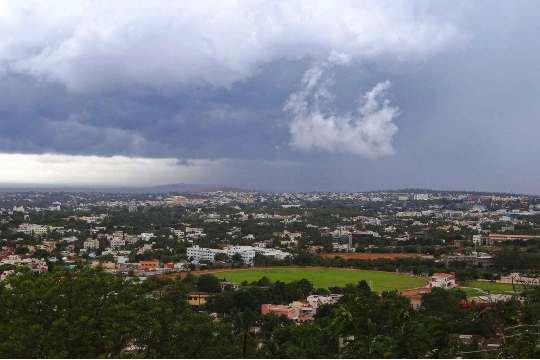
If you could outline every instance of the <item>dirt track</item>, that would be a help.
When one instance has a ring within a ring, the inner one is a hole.
[[[321,253],[320,255],[324,258],[333,258],[337,256],[346,259],[366,260],[387,259],[392,260],[397,258],[416,257],[422,257],[422,255],[409,253]]]

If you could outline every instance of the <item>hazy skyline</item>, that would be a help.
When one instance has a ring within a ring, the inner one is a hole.
[[[540,91],[540,25],[534,16],[540,7],[535,1],[502,2],[471,1],[248,1],[149,2],[138,4],[128,1],[7,1],[0,2],[0,184],[151,185],[174,183],[205,183],[273,190],[332,190],[355,191],[411,187],[513,192],[540,194],[540,169],[535,166],[540,155],[540,104],[535,100]]]

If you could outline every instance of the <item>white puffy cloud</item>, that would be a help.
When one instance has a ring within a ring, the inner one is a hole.
[[[423,57],[448,46],[461,37],[453,25],[430,13],[426,4],[413,1],[363,1],[345,0],[337,1],[315,0],[278,1],[268,0],[238,1],[201,0],[197,1],[179,1],[155,0],[151,1],[111,0],[76,1],[68,0],[2,0],[0,4],[0,68],[6,71],[28,74],[43,79],[62,83],[73,91],[96,91],[123,86],[141,85],[154,87],[209,84],[215,86],[227,86],[252,76],[261,65],[278,59],[325,58],[334,51],[354,61],[376,59],[382,56],[401,59]]]
[[[391,85],[389,81],[380,82],[360,98],[358,108],[354,113],[338,114],[328,109],[334,97],[327,86],[331,83],[331,78],[328,73],[335,64],[331,57],[329,61],[314,66],[305,73],[302,82],[303,87],[301,91],[292,94],[283,108],[293,114],[293,118],[289,126],[291,137],[291,145],[295,148],[305,151],[314,150],[360,155],[369,158],[376,158],[394,154],[392,140],[399,127],[393,122],[399,114],[398,108],[390,105],[390,101],[384,97]]]

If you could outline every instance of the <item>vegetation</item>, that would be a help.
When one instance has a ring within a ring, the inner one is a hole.
[[[485,294],[485,293],[483,290],[476,288],[462,286],[458,288],[455,288],[459,290],[466,294],[467,297],[472,297],[479,296]]]
[[[476,288],[495,294],[502,293],[514,293],[516,289],[518,292],[524,288],[519,285],[515,285],[491,281],[475,280],[470,280],[462,283],[462,285],[467,287]]]
[[[365,281],[332,290],[341,292],[344,298],[337,304],[320,308],[314,321],[297,324],[286,318],[259,314],[260,304],[267,302],[286,303],[317,291],[308,280],[301,280],[288,284],[262,279],[238,290],[216,293],[202,309],[192,309],[185,301],[188,292],[216,282],[208,275],[202,280],[189,276],[182,280],[149,279],[142,283],[114,276],[101,270],[82,269],[74,271],[57,271],[36,276],[28,272],[19,273],[0,285],[0,358],[82,357],[193,358],[259,358],[263,357],[280,358],[381,358],[468,357],[472,354],[488,357],[540,357],[537,323],[540,318],[540,289],[536,289],[527,295],[525,302],[511,301],[488,308],[463,307],[464,292],[436,289],[423,297],[423,306],[417,311],[412,310],[407,299],[394,292],[373,293]],[[476,343],[465,345],[456,340],[459,333],[488,338],[501,333],[507,338],[502,347],[491,352],[468,353],[480,349]]]
[[[379,292],[393,290],[400,290],[418,287],[425,285],[426,281],[420,278],[402,274],[374,271],[367,271],[347,269],[323,268],[289,267],[248,270],[242,270],[226,272],[215,272],[214,276],[239,284],[243,282],[252,282],[264,277],[274,281],[280,280],[286,283],[297,280],[306,279],[312,283],[316,287],[320,288],[341,287],[347,284],[354,284],[362,280],[366,281],[374,291]]]

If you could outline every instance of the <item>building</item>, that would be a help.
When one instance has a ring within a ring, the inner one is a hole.
[[[151,239],[155,237],[156,236],[152,233],[140,233],[138,237],[143,241],[147,242],[151,240]]]
[[[175,237],[179,239],[183,239],[185,235],[184,231],[176,229],[174,229],[173,232]]]
[[[478,234],[474,234],[472,237],[472,240],[473,244],[479,246],[484,245],[482,235]]]
[[[187,295],[187,301],[189,305],[194,306],[200,306],[206,304],[208,297],[210,297],[210,294],[201,292],[192,292]]]
[[[239,245],[226,247],[224,250],[220,249],[202,248],[195,244],[194,246],[187,248],[187,257],[197,262],[203,260],[203,261],[214,262],[216,254],[225,254],[230,258],[236,255],[240,255],[244,264],[253,265],[256,254],[272,257],[276,259],[282,260],[290,256],[290,253],[277,249],[260,247],[246,246],[241,246]]]
[[[313,320],[317,310],[301,302],[296,301],[288,305],[262,304],[261,307],[261,315],[269,314],[273,314],[279,316],[284,316],[291,320],[301,322],[306,321]]]
[[[38,247],[50,253],[56,249],[56,242],[54,241],[50,241],[44,240],[40,246]]]
[[[428,286],[417,288],[405,290],[399,293],[403,296],[409,299],[411,307],[414,310],[418,310],[421,306],[422,300],[422,296],[431,292],[431,287]]]
[[[48,231],[48,227],[46,226],[35,224],[31,224],[25,223],[20,225],[19,224],[17,231],[20,232],[24,233],[25,235],[38,236],[47,235]]]
[[[344,295],[338,294],[331,294],[329,295],[309,295],[306,300],[307,302],[312,308],[317,309],[321,306],[324,305],[329,305],[337,303],[343,296]]]
[[[131,235],[127,234],[123,236],[126,244],[131,245],[135,244],[140,239],[135,235]]]
[[[513,241],[517,241],[536,240],[540,239],[540,235],[515,234],[499,233],[490,233],[488,236],[487,241],[488,245],[493,245],[496,243],[500,242]]]
[[[262,315],[269,314],[273,314],[277,316],[284,316],[290,319],[294,319],[297,315],[294,309],[287,305],[262,304],[261,307],[261,313]]]
[[[500,281],[498,282],[505,283],[509,283],[533,285],[540,285],[540,277],[530,277],[524,276],[519,273],[512,273],[510,274],[505,276],[501,276]]]
[[[33,258],[24,258],[18,255],[10,255],[0,261],[0,265],[4,265],[23,266],[29,268],[32,272],[39,273],[48,272],[48,266],[45,260]]]
[[[456,286],[456,282],[455,273],[435,273],[431,276],[430,280],[429,285],[432,288],[437,287],[445,289],[452,288]]]
[[[87,239],[83,244],[84,249],[90,250],[91,249],[99,249],[100,244],[98,239]]]
[[[228,253],[225,251],[220,249],[202,248],[195,244],[194,246],[187,248],[187,258],[198,262],[202,260],[203,261],[214,262],[216,254],[222,253],[224,254]]]
[[[291,254],[287,252],[277,249],[270,248],[254,247],[254,251],[258,254],[265,256],[272,257],[279,260],[283,260],[290,256],[291,256]]]
[[[256,252],[252,246],[231,246],[226,249],[226,252],[230,259],[231,258],[238,254],[240,255],[244,264],[252,265],[254,262]]]
[[[128,212],[131,213],[137,212],[138,208],[136,203],[132,202],[130,202],[128,206]]]
[[[159,268],[159,261],[157,260],[142,260],[144,261],[139,261],[138,266],[138,270],[142,271],[153,270]]]
[[[124,239],[122,238],[117,237],[113,237],[110,241],[110,245],[112,248],[116,248],[125,246],[126,243]]]
[[[440,260],[437,260],[437,262],[443,262],[447,266],[453,262],[463,262],[475,265],[476,266],[487,267],[493,263],[493,256],[489,254],[481,252],[473,252],[469,254],[443,255]]]
[[[204,229],[202,228],[186,227],[185,229],[185,233],[186,237],[192,239],[197,239],[206,236],[205,232],[204,234]]]
[[[93,261],[89,264],[92,268],[96,268],[100,267],[105,270],[109,271],[113,271],[116,270],[116,265],[114,262],[110,261],[102,261],[96,260],[98,261]]]

